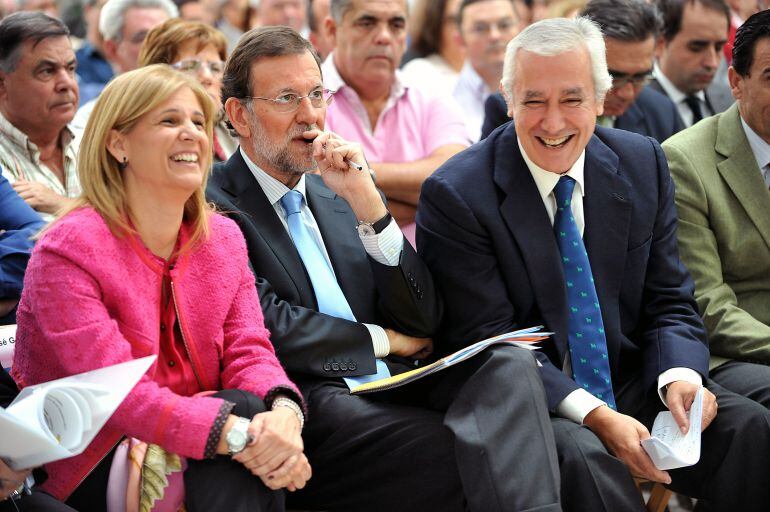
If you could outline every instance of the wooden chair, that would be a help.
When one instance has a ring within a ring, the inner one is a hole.
[[[664,512],[672,494],[672,491],[666,488],[663,484],[651,482],[645,479],[635,478],[635,482],[640,491],[642,490],[642,485],[651,483],[650,496],[646,503],[646,508],[647,512]]]

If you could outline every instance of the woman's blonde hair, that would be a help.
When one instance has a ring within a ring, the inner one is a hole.
[[[203,111],[205,118],[205,131],[211,144],[215,107],[207,93],[197,81],[163,64],[158,64],[137,69],[120,75],[110,82],[101,93],[88,120],[83,136],[78,159],[78,173],[83,193],[76,203],[60,215],[82,206],[89,205],[99,213],[116,236],[136,233],[129,220],[131,214],[127,199],[123,176],[119,163],[107,149],[107,141],[112,129],[129,134],[140,118],[166,101],[182,87],[187,87],[194,93]],[[211,164],[211,153],[200,155],[205,170],[201,186],[196,189],[184,205],[184,221],[190,224],[192,231],[187,247],[208,237],[208,215],[211,210],[205,199],[205,187]]]

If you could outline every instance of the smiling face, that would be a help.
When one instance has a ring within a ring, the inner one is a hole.
[[[535,164],[547,171],[562,174],[570,169],[586,146],[594,131],[597,116],[603,112],[602,103],[596,99],[589,54],[585,48],[553,56],[543,56],[520,49],[516,55],[512,105],[509,114],[513,116],[517,135],[526,153]]]
[[[406,2],[397,0],[353,0],[351,7],[344,15],[341,25],[336,25],[330,19],[330,31],[335,43],[334,61],[343,79],[355,89],[364,88],[366,83],[392,83],[406,47]]]
[[[158,106],[141,117],[130,131],[124,134],[113,130],[108,140],[108,149],[119,162],[125,157],[129,165],[122,173],[129,197],[142,191],[151,191],[151,195],[160,195],[185,202],[202,183],[210,158],[210,144],[206,132],[204,111],[192,90],[184,86]]]
[[[72,120],[77,109],[78,101],[78,85],[75,77],[76,59],[69,40],[66,36],[43,39],[35,45],[33,40],[23,43],[21,50],[21,57],[15,69],[10,73],[0,72],[0,111],[13,125],[26,134],[39,134],[51,131],[58,133]]]
[[[314,108],[306,97],[295,111],[279,112],[273,101],[254,99],[247,103],[234,98],[228,98],[226,109],[232,124],[239,134],[242,146],[251,160],[266,172],[291,188],[303,173],[314,170],[316,165],[312,157],[312,145],[301,135],[313,125],[323,130],[327,108]],[[305,96],[311,92],[323,88],[323,83],[318,65],[311,53],[262,58],[251,66],[251,94],[255,96],[273,99],[286,94]]]

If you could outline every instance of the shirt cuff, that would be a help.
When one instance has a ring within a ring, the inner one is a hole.
[[[378,234],[374,234],[364,235],[359,232],[359,236],[368,255],[380,264],[390,266],[395,266],[399,263],[403,246],[404,237],[395,220],[391,219],[390,223]]]
[[[383,358],[389,355],[390,349],[388,336],[383,328],[376,325],[363,323],[363,325],[368,329],[371,337],[374,350],[374,354],[375,358]]]
[[[658,391],[660,398],[665,406],[668,407],[666,399],[666,386],[671,383],[677,381],[684,381],[699,385],[703,385],[703,379],[699,373],[689,368],[677,367],[665,371],[658,376]]]
[[[556,411],[558,415],[581,425],[584,419],[590,412],[606,403],[583,389],[576,389],[565,397],[557,406]]]

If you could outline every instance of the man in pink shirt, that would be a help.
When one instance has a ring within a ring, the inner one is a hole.
[[[462,116],[455,102],[426,94],[404,83],[397,69],[406,46],[407,0],[331,0],[331,18],[326,19],[328,31],[334,43],[334,50],[323,66],[324,83],[328,89],[337,91],[327,111],[326,128],[349,140],[360,141],[371,160],[376,174],[377,185],[388,197],[388,208],[410,239],[422,183],[437,167],[469,144]]]

